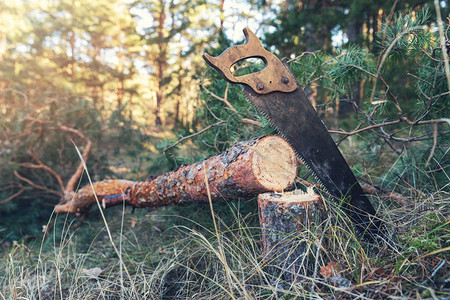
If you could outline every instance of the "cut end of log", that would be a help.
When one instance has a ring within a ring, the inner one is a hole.
[[[252,162],[252,167],[254,176],[262,186],[268,190],[276,191],[280,192],[290,187],[293,183],[297,175],[297,167],[298,169],[297,159],[294,151],[290,145],[281,137],[272,135],[263,138],[253,147],[250,149],[254,151]]]

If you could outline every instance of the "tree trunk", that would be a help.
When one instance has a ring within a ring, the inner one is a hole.
[[[76,63],[75,56],[75,33],[72,29],[70,39],[71,57],[71,79],[73,85],[75,82],[75,61]]]
[[[352,19],[349,23],[346,29],[348,40],[351,43],[356,43],[360,42],[362,37],[363,31],[363,26],[362,22],[358,19]],[[353,105],[347,101],[340,101],[339,105],[339,109],[338,118],[343,119],[349,117],[354,111]],[[359,80],[351,85],[350,97],[352,101],[359,105],[361,97],[361,81]]]
[[[220,28],[219,26],[220,32],[223,32],[224,26],[224,21],[225,17],[224,12],[224,4],[225,0],[220,0],[219,8],[220,12],[220,17],[219,15],[220,21]]]
[[[306,194],[300,190],[281,194],[277,193],[267,193],[258,195],[258,204],[260,223],[262,235],[262,250],[264,263],[267,267],[268,272],[277,279],[293,282],[307,275],[311,269],[308,252],[309,247],[307,241],[316,228],[322,221],[322,202],[320,196],[314,193],[310,187]]]
[[[138,208],[182,204],[192,202],[208,202],[208,194],[205,179],[205,170],[207,175],[211,198],[213,201],[239,198],[248,199],[266,191],[283,191],[292,185],[297,175],[297,160],[294,151],[286,141],[279,136],[265,136],[244,142],[237,143],[225,152],[189,166],[182,166],[177,170],[147,181],[137,182],[122,180],[103,181],[94,184],[93,187],[104,208],[124,203]],[[81,214],[86,213],[96,202],[91,186],[86,186],[78,192],[67,196],[63,202],[54,208],[57,213],[67,212]]]
[[[117,78],[118,85],[117,92],[117,103],[118,111],[122,113],[123,105],[123,98],[124,86],[124,82],[123,78]]]
[[[175,121],[174,125],[177,129],[181,123],[182,123],[180,115],[180,108],[182,101],[183,80],[183,75],[185,75],[185,73],[181,70],[181,66],[180,65],[180,69],[178,72],[178,85],[176,89],[177,98],[175,108]],[[180,47],[178,55],[180,56],[178,57],[182,57],[182,48]]]
[[[160,7],[161,11],[159,12],[158,21],[159,19],[158,28],[158,51],[157,67],[158,71],[157,76],[158,85],[156,95],[155,120],[155,125],[160,127],[163,123],[162,111],[163,107],[164,95],[163,91],[164,87],[163,83],[164,83],[165,70],[167,62],[167,56],[166,58],[167,50],[167,45],[164,39],[164,27],[166,19],[165,9],[165,5],[164,0],[160,0]]]
[[[133,112],[134,108],[133,97],[134,93],[132,92],[130,92],[129,95],[129,120],[132,121],[133,121]]]

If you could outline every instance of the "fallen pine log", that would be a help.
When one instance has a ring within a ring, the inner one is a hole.
[[[237,143],[225,152],[188,166],[182,166],[177,170],[147,181],[137,182],[126,180],[107,180],[95,183],[91,186],[85,186],[77,192],[66,194],[63,200],[55,208],[55,213],[68,213],[85,214],[96,202],[93,190],[104,208],[106,208],[124,203],[139,208],[181,204],[193,202],[208,202],[208,195],[205,178],[205,170],[208,182],[212,201],[241,198],[248,199],[265,192],[286,190],[292,185],[297,174],[297,161],[295,153],[291,147],[282,137],[272,135],[253,139],[249,141]]]

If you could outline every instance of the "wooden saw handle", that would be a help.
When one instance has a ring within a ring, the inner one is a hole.
[[[253,89],[257,94],[267,94],[274,91],[285,92],[292,92],[298,88],[295,79],[277,57],[265,49],[260,41],[256,36],[249,28],[245,28],[243,31],[247,41],[244,44],[231,47],[225,50],[220,56],[213,57],[204,52],[203,57],[208,64],[215,69],[220,72],[224,79],[232,83],[238,83],[247,85]],[[235,63],[247,58],[259,58],[263,60],[266,67],[262,70],[254,73],[236,77],[232,75],[230,69]]]

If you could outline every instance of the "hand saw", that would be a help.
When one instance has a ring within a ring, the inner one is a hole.
[[[203,57],[208,64],[219,72],[226,81],[233,83],[244,84],[243,92],[246,97],[271,123],[291,145],[308,169],[311,170],[329,195],[336,200],[355,225],[358,232],[369,240],[373,240],[377,235],[381,235],[382,229],[381,221],[375,217],[375,209],[365,195],[357,180],[315,110],[286,63],[282,62],[273,54],[266,50],[253,32],[245,27],[244,32],[247,41],[243,44],[231,47],[225,50],[220,56],[213,57],[204,52]],[[237,77],[233,76],[230,69],[237,62],[247,58],[261,58],[265,64],[265,68],[261,71]]]

